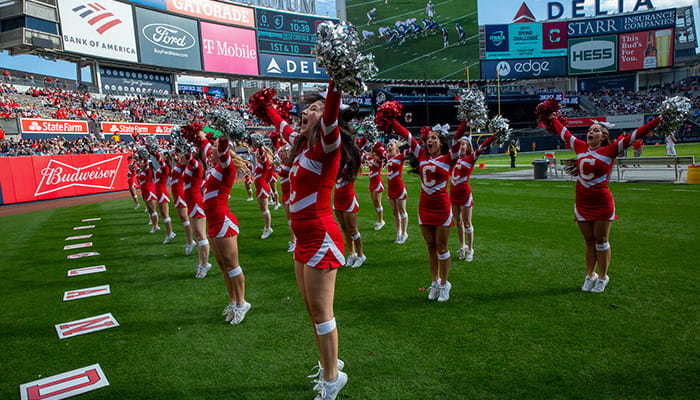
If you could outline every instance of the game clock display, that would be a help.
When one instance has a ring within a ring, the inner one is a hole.
[[[328,19],[303,15],[280,12],[269,10],[256,9],[256,23],[258,43],[258,49],[260,53],[293,55],[296,56],[311,56],[316,40],[317,25]],[[336,24],[337,20],[330,19]]]

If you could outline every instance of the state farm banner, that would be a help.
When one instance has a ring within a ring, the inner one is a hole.
[[[126,178],[128,166],[127,160],[128,154],[95,154],[52,156],[38,156],[6,157],[0,158],[0,204],[7,204],[85,195],[123,190],[127,190],[127,182]]]
[[[20,118],[20,125],[21,133],[40,134],[49,134],[53,135],[60,134],[86,135],[90,133],[88,127],[87,121],[73,120],[36,119],[30,118]]]
[[[140,123],[114,122],[101,122],[101,130],[106,138],[107,137],[117,134],[130,136],[135,133],[142,135],[169,135],[174,125],[172,124],[162,124]]]

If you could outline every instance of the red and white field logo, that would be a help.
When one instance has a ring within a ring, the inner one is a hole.
[[[84,187],[106,189],[113,189],[122,160],[122,156],[116,156],[111,158],[91,164],[83,166],[74,166],[52,159],[46,167],[41,170],[41,174],[42,178],[35,192],[34,196],[38,196],[49,193],[72,187]]]
[[[20,396],[21,400],[54,400],[63,399],[74,396],[109,385],[109,383],[99,364],[96,364],[20,385]]]
[[[68,276],[76,276],[96,273],[105,272],[106,270],[106,266],[104,265],[96,265],[98,266],[93,266],[69,270],[67,273]]]
[[[103,285],[99,286],[81,289],[72,290],[64,292],[63,301],[68,301],[78,299],[103,295],[111,293],[110,285]]]
[[[101,315],[65,323],[55,325],[55,328],[58,334],[59,339],[62,339],[94,332],[110,328],[119,326],[119,324],[111,313]]]

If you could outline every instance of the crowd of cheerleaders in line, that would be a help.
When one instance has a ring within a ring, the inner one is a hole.
[[[223,274],[230,301],[223,312],[226,322],[240,325],[251,306],[245,299],[245,279],[239,262],[237,245],[238,223],[228,206],[230,190],[238,174],[243,175],[249,200],[253,199],[252,182],[264,222],[261,239],[267,239],[272,232],[268,198],[273,199],[276,210],[282,203],[291,226],[289,251],[295,251],[296,243],[294,232],[314,236],[298,226],[310,223],[293,213],[301,214],[312,204],[319,210],[332,207],[339,235],[323,230],[324,237],[314,238],[295,252],[295,268],[302,295],[314,325],[321,358],[316,390],[337,392],[347,382],[347,375],[341,371],[345,363],[337,358],[337,335],[330,297],[330,306],[323,304],[325,296],[312,293],[308,281],[314,282],[309,271],[336,268],[333,263],[359,268],[366,260],[357,223],[358,203],[353,184],[360,166],[360,149],[368,144],[355,136],[350,139],[327,137],[341,118],[323,113],[321,150],[334,146],[344,148],[343,157],[333,156],[330,170],[335,194],[333,199],[322,196],[323,191],[290,186],[290,175],[302,174],[307,184],[313,179],[328,181],[325,168],[314,170],[328,161],[313,160],[313,156],[324,157],[310,151],[298,154],[298,133],[311,123],[310,112],[303,111],[296,131],[272,108],[268,107],[269,121],[278,129],[269,136],[276,153],[259,143],[248,150],[255,158],[255,169],[233,151],[232,144],[224,135],[216,139],[203,133],[200,126],[188,126],[198,138],[196,151],[188,152],[151,150],[149,155],[135,153],[129,168],[129,188],[134,199],[134,208],[140,207],[135,189],[139,187],[150,217],[151,233],[159,231],[159,214],[166,226],[165,245],[175,237],[168,211],[170,198],[166,186],[171,187],[176,209],[186,235],[185,254],[189,255],[197,246],[199,257],[196,278],[203,278],[211,267],[209,261],[210,238],[214,254]],[[378,217],[373,229],[380,230],[384,225],[381,197],[384,187],[380,171],[387,166],[388,196],[393,214],[397,245],[407,240],[406,187],[402,180],[403,164],[410,153],[417,160],[421,186],[418,210],[418,222],[427,247],[431,278],[428,300],[448,301],[452,285],[448,279],[451,258],[448,243],[451,227],[456,226],[459,237],[459,259],[473,261],[474,229],[471,222],[473,201],[469,180],[478,158],[495,139],[495,135],[489,137],[475,149],[466,133],[469,128],[465,120],[460,124],[451,141],[448,137],[449,125],[425,126],[418,140],[394,118],[390,122],[394,131],[402,140],[391,140],[385,145],[376,141],[363,156],[369,165],[369,190]],[[614,201],[606,184],[616,155],[639,138],[650,133],[660,122],[659,116],[632,133],[610,143],[607,127],[597,122],[590,126],[585,141],[576,138],[565,128],[556,106],[538,107],[538,118],[552,134],[560,136],[577,154],[576,168],[577,174],[575,217],[586,244],[585,258],[587,272],[581,290],[589,292],[603,292],[609,280],[610,247],[608,237],[612,221],[616,219]],[[342,115],[339,96],[327,96],[338,103],[336,112]],[[278,177],[282,193],[281,201],[276,193]],[[310,109],[327,98],[319,95],[319,100],[311,103]],[[325,228],[329,226],[325,216],[320,219]],[[293,169],[304,166],[306,175]]]

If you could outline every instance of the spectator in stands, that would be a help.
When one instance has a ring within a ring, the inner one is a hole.
[[[10,71],[8,70],[3,70],[3,78],[6,82],[10,83],[12,81],[12,77]]]

